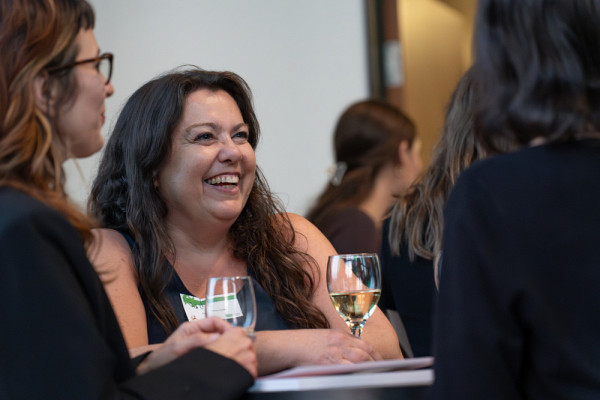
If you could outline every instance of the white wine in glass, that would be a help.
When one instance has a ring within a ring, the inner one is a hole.
[[[233,326],[242,327],[248,336],[252,338],[255,336],[254,329],[256,321],[257,308],[256,303],[252,280],[250,276],[234,276],[232,277],[218,277],[210,278],[207,285],[205,303],[205,312],[207,317],[213,316],[217,316],[227,321]]]
[[[350,328],[353,335],[361,339],[362,330],[368,319],[374,312],[381,294],[381,275],[378,255],[374,253],[362,253],[360,254],[343,254],[330,256],[328,260],[327,275],[327,282],[329,294],[335,308]]]

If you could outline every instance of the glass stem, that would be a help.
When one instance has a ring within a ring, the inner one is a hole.
[[[362,333],[362,329],[363,325],[359,323],[352,323],[350,326],[351,331],[352,335],[358,338],[359,339],[361,339]]]

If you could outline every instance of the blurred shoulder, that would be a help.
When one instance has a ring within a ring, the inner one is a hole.
[[[460,175],[472,179],[478,176],[483,175],[488,176],[512,174],[516,172],[524,172],[528,170],[535,169],[540,165],[551,163],[557,159],[572,154],[576,147],[569,143],[550,143],[531,146],[526,146],[511,152],[504,153],[491,156],[482,160],[476,161]]]
[[[3,219],[4,221],[16,218],[21,218],[25,215],[39,213],[60,214],[50,207],[26,193],[11,187],[2,187],[0,190],[0,210],[4,215]]]
[[[133,256],[130,246],[124,236],[118,231],[111,229],[100,228],[92,230],[93,240],[88,250],[88,256],[98,274],[105,278],[115,277],[115,275],[121,275],[125,273],[129,275],[135,272]]]
[[[93,242],[95,246],[101,249],[110,250],[114,252],[120,253],[119,252],[131,254],[131,249],[127,241],[123,235],[118,231],[113,229],[101,228],[97,228],[92,230],[94,240]]]
[[[280,215],[284,215],[288,217],[286,218],[289,218],[293,225],[306,226],[314,226],[312,223],[302,216],[298,214],[294,213],[283,213]]]
[[[290,221],[292,227],[296,233],[309,234],[317,232],[320,233],[317,227],[308,220],[302,216],[298,214],[292,213],[283,213],[279,215],[286,218]]]
[[[343,219],[347,218],[351,218],[357,220],[371,220],[369,216],[363,211],[359,207],[350,206],[348,207],[343,207],[336,213],[336,217]]]
[[[9,187],[2,187],[0,190],[0,235],[16,238],[20,237],[24,240],[33,236],[54,237],[55,240],[65,241],[72,240],[71,236],[78,236],[74,227],[66,220],[62,214],[28,194],[19,190]]]
[[[359,208],[354,206],[341,208],[339,211],[332,215],[328,222],[327,229],[324,230],[329,238],[327,231],[342,233],[346,233],[357,230],[362,232],[362,236],[370,235],[374,235],[378,232],[374,220],[365,212]]]
[[[529,175],[525,172],[530,168],[531,161],[536,157],[531,155],[531,149],[527,148],[510,153],[500,154],[489,157],[475,162],[463,171],[459,176],[454,187],[451,192],[452,194],[461,193],[473,193],[488,192],[501,193],[504,188],[514,187]]]
[[[484,159],[476,161],[462,172],[459,179],[475,179],[479,176],[500,175],[506,172],[507,168],[512,169],[523,160],[522,150],[519,150],[513,153],[510,153],[494,155]]]

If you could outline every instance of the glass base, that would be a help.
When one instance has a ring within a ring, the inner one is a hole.
[[[359,339],[361,339],[362,334],[362,330],[364,326],[366,321],[356,322],[348,321],[347,323],[351,330],[352,335],[358,338]]]

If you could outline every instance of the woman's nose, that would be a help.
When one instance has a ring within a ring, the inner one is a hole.
[[[238,145],[229,137],[222,143],[222,147],[219,156],[219,160],[222,162],[235,162],[240,160],[242,156],[242,153]]]
[[[114,87],[112,83],[113,82],[109,82],[106,86],[105,84],[105,96],[106,98],[111,97],[114,93]]]

